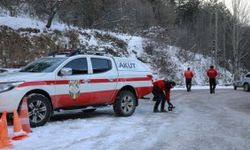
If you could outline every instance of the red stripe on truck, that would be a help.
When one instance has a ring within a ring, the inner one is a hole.
[[[50,85],[55,85],[68,84],[69,82],[69,80],[56,80],[52,81],[53,80],[49,81],[37,81],[25,82],[17,86],[18,88],[30,86],[35,86]]]
[[[37,81],[25,82],[17,86],[18,88],[30,86],[34,86],[51,85],[60,85],[69,84],[69,81],[71,80],[50,80],[46,81]],[[116,82],[122,82],[139,81],[147,81],[152,79],[149,77],[134,77],[132,78],[125,78],[109,79],[90,79],[89,83],[99,83]],[[80,83],[84,83],[84,80],[80,80]]]
[[[119,81],[117,82],[123,82],[128,81],[126,82],[131,81],[147,81],[152,79],[149,77],[134,77],[132,78],[120,78],[116,79]]]
[[[114,80],[109,79],[111,80],[107,79],[91,79],[89,83],[102,83],[113,82],[117,82],[115,78]]]

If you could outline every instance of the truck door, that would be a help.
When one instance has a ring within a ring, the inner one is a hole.
[[[112,102],[112,97],[113,95],[116,91],[117,80],[118,74],[116,67],[113,60],[111,58],[105,57],[106,58],[96,56],[95,58],[94,56],[90,58],[91,68],[91,74],[89,78],[90,79],[88,83],[86,84],[90,85],[88,87],[93,91],[92,100],[94,102],[97,104],[108,104]]]
[[[92,95],[87,84],[86,83],[88,80],[88,75],[89,71],[88,68],[87,58],[77,58],[75,59],[70,61],[64,65],[62,69],[69,68],[73,69],[72,70],[72,74],[66,75],[64,75],[60,74],[60,70],[57,77],[57,81],[60,82],[56,87],[56,92],[58,93],[56,103],[55,105],[58,107],[71,107],[78,106],[87,105],[92,103],[91,98],[92,100]]]

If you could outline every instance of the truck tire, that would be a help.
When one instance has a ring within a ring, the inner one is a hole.
[[[114,112],[117,114],[115,115],[122,116],[130,116],[134,113],[136,106],[136,98],[134,94],[130,91],[125,90],[120,92],[119,93],[113,106]]]
[[[46,122],[48,122],[52,113],[52,108],[48,98],[41,94],[32,94],[27,97],[28,102],[28,109],[30,122],[30,126],[33,127],[43,126]]]
[[[249,91],[249,85],[250,84],[246,83],[244,85],[244,91]]]

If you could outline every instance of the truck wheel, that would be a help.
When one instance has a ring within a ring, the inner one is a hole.
[[[134,94],[130,91],[125,91],[126,90],[119,92],[119,93],[113,106],[114,110],[114,112],[117,114],[115,115],[122,116],[130,116],[134,113],[136,105],[136,98]]]
[[[32,94],[27,97],[28,102],[28,108],[30,123],[31,127],[35,127],[42,126],[47,122],[49,121],[52,112],[52,108],[48,99],[48,98],[43,95],[39,94]]]
[[[250,84],[246,83],[244,85],[244,91],[249,91],[249,85]]]
[[[237,86],[234,86],[234,90],[237,90]]]

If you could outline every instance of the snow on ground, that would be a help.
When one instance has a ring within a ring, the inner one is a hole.
[[[95,110],[97,112],[87,113],[79,112],[77,113],[73,111],[64,115],[60,114],[52,118],[52,120],[44,126],[32,129],[33,131],[27,139],[13,142],[13,150],[33,149],[46,150],[52,150],[56,149],[67,150],[90,150],[94,149],[123,150],[150,150],[154,149],[161,150],[187,150],[191,149],[208,150],[230,150],[228,149],[246,150],[250,145],[250,120],[248,119],[250,114],[250,102],[247,98],[250,94],[241,90],[234,91],[233,89],[221,90],[217,89],[215,94],[209,94],[209,90],[195,90],[188,92],[181,90],[176,90],[172,92],[172,103],[177,107],[173,112],[163,113],[152,113],[154,101],[142,99],[134,114],[129,117],[115,117],[112,107],[107,107]],[[12,132],[12,126],[9,126],[9,132]]]
[[[211,87],[207,86],[204,86],[194,85],[193,87],[192,85],[192,90],[209,89]],[[216,86],[216,89],[233,89],[233,86],[222,86],[218,85],[220,86]],[[185,90],[187,89],[183,86],[178,86],[177,84],[177,88],[176,86],[173,90]]]
[[[143,48],[144,38],[138,36],[134,36],[126,34],[118,33],[109,32],[109,34],[117,38],[127,42],[128,46],[127,51],[128,49],[129,55],[130,53],[133,57],[137,56],[141,56],[141,54],[142,54],[144,50]],[[136,55],[133,53],[136,52]]]
[[[46,23],[39,20],[28,18],[30,17],[16,17],[4,16],[0,16],[0,25],[3,25],[8,26],[14,29],[25,28],[34,28],[38,29],[43,30],[45,29]],[[52,30],[56,29],[57,30],[64,31],[62,30],[68,29],[68,27],[67,25],[56,22],[53,22],[52,26],[51,27]]]

